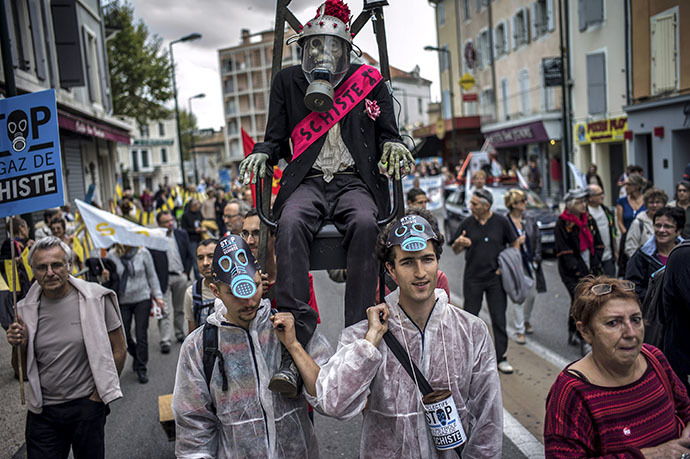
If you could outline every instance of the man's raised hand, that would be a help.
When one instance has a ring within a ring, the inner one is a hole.
[[[367,308],[366,312],[368,323],[368,330],[364,338],[376,347],[378,346],[383,336],[388,331],[388,320],[390,312],[388,306],[385,304],[381,304]]]

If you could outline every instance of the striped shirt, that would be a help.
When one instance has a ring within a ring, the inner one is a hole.
[[[679,437],[681,427],[676,414],[687,424],[690,420],[690,401],[685,390],[660,350],[645,344],[646,349],[656,356],[669,379],[675,400],[670,401],[662,381],[650,363],[641,378],[630,384],[618,387],[603,387],[594,385],[569,372],[567,367],[560,374],[551,389],[547,398],[544,433],[546,458],[600,457],[613,458],[644,458],[639,449],[656,446]]]

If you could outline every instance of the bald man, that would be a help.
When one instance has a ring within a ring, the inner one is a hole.
[[[588,194],[588,211],[596,223],[603,243],[605,247],[602,258],[602,268],[605,275],[612,277],[616,277],[616,260],[617,256],[616,249],[616,232],[614,220],[614,214],[604,205],[605,195],[602,188],[597,185],[592,184],[587,186]]]

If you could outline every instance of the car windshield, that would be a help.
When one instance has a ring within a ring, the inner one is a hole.
[[[509,190],[509,188],[495,187],[487,187],[488,190],[492,192],[494,199],[494,205],[493,210],[506,212],[509,210],[505,207],[504,200],[505,196]],[[549,207],[546,204],[537,194],[530,190],[521,190],[526,193],[527,201],[527,209],[545,209]]]

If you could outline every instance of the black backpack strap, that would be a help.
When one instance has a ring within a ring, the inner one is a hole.
[[[224,358],[218,347],[218,331],[217,327],[207,322],[204,326],[203,331],[203,366],[205,379],[208,387],[210,390],[210,383],[216,358],[219,360],[219,370],[222,376],[222,391],[228,391],[228,383],[227,376],[225,372]]]
[[[411,367],[410,364],[411,360],[407,352],[400,343],[390,331],[388,331],[384,334],[383,338],[389,348],[408,374],[414,381],[415,378],[412,372],[414,370],[419,389],[422,394],[426,395],[434,391],[433,389],[413,361]]]

